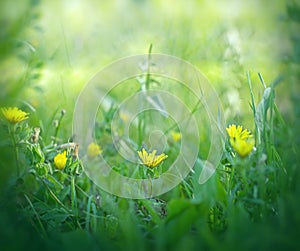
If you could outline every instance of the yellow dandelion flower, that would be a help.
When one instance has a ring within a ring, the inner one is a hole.
[[[245,157],[251,153],[255,144],[252,133],[246,129],[243,130],[242,126],[239,125],[237,126],[233,124],[226,128],[226,129],[229,136],[229,140],[232,147],[240,157]]]
[[[54,158],[54,163],[56,167],[57,168],[61,170],[65,167],[67,160],[66,151],[65,151],[62,153],[57,154]]]
[[[237,138],[235,139],[230,139],[230,143],[233,148],[238,154],[239,156],[243,157],[243,158],[247,156],[252,152],[254,145],[254,140],[252,138],[244,140],[244,139]]]
[[[126,123],[127,121],[128,123],[129,118],[128,114],[124,113],[125,112],[120,112],[119,115],[122,121]]]
[[[6,120],[10,122],[11,123],[15,124],[24,120],[28,119],[28,116],[29,114],[21,110],[16,107],[7,107],[9,108],[4,107],[6,108],[1,108],[1,111]]]
[[[175,142],[178,142],[181,138],[181,133],[173,131],[172,130],[171,135],[172,137]]]
[[[102,149],[101,148],[97,143],[93,142],[91,143],[90,143],[88,147],[87,152],[88,157],[95,157],[102,153]]]
[[[234,139],[238,138],[244,140],[252,137],[251,132],[246,129],[243,130],[242,126],[239,125],[237,126],[233,124],[226,128],[226,130],[227,132],[230,138],[230,139]]]
[[[153,168],[160,164],[160,163],[168,157],[169,156],[163,153],[159,155],[156,155],[157,150],[154,150],[150,153],[148,153],[143,147],[141,151],[138,151],[138,154],[140,159],[144,165],[150,168]]]

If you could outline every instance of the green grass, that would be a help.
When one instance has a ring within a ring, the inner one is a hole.
[[[28,120],[12,125],[1,115],[0,126],[0,196],[0,250],[224,250],[299,250],[298,235],[300,230],[299,199],[300,128],[299,69],[299,23],[300,7],[295,2],[275,1],[240,3],[236,1],[191,1],[174,3],[170,1],[93,1],[89,4],[70,3],[66,1],[24,1],[19,6],[4,0],[0,9],[0,65],[1,79],[0,106],[17,106],[30,114]],[[113,104],[99,107],[93,133],[95,142],[101,146],[103,158],[119,173],[128,177],[152,179],[167,171],[180,152],[181,141],[174,141],[171,132],[179,129],[172,118],[167,119],[157,112],[144,112],[134,118],[129,129],[131,143],[137,151],[144,145],[151,147],[150,131],[161,129],[165,132],[166,144],[163,150],[169,157],[152,172],[143,165],[124,160],[111,139],[113,122],[122,138],[124,120],[117,111],[119,101],[140,91],[144,83],[146,90],[164,90],[176,94],[197,118],[201,142],[194,168],[183,181],[167,193],[146,199],[126,199],[107,193],[91,181],[86,173],[86,157],[81,151],[78,158],[75,145],[77,136],[72,133],[73,114],[76,99],[84,85],[104,66],[120,58],[138,53],[162,53],[177,56],[197,66],[208,79],[219,95],[227,125],[239,124],[253,132],[256,149],[243,159],[234,151],[224,130],[224,151],[215,173],[205,184],[199,184],[199,176],[211,146],[209,120],[198,105],[197,98],[178,82],[158,76],[153,76],[146,71],[145,79],[127,79],[109,93]],[[53,158],[65,149],[68,157],[64,170],[57,170]],[[41,129],[38,141],[34,143],[32,136],[36,127]],[[58,14],[53,20],[53,12]]]

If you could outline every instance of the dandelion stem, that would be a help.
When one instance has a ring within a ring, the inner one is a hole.
[[[229,189],[230,193],[233,187],[235,174],[235,166],[233,165],[232,164],[231,168],[229,180]]]
[[[148,172],[148,179],[150,183],[150,196],[148,197],[152,198],[152,178],[150,174]]]
[[[16,124],[12,125],[9,125],[9,133],[11,137],[14,154],[15,155],[14,158],[16,162],[16,174],[18,178],[20,175],[20,170],[18,154],[17,144],[15,135],[16,125]]]
[[[72,210],[74,213],[76,218],[78,217],[77,202],[76,194],[75,181],[75,176],[72,176],[71,179],[71,198]]]
[[[141,147],[143,139],[143,136],[145,132],[146,118],[144,111],[141,115],[141,116],[138,121],[138,141],[139,147]],[[145,89],[146,93],[149,90],[150,82],[151,81],[150,76],[151,55],[152,49],[152,45],[151,43],[148,50],[147,69],[145,78],[145,82],[143,82]],[[141,99],[141,103],[145,101]],[[141,90],[143,90],[142,86],[141,85]],[[146,94],[147,96],[147,93]]]
[[[150,44],[148,52],[147,68],[146,80],[145,85],[147,91],[149,89],[150,81],[150,70],[151,60],[152,44]]]
[[[138,147],[140,148],[142,146],[143,136],[143,128],[142,130],[143,126],[143,119],[141,116],[138,121]],[[144,115],[143,116],[144,118]]]

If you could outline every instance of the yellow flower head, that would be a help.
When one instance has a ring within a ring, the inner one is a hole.
[[[143,147],[141,151],[138,151],[138,154],[140,159],[146,167],[153,168],[160,164],[160,163],[168,157],[169,156],[163,153],[159,155],[156,155],[157,150],[154,150],[150,153],[148,153]]]
[[[172,137],[175,142],[178,142],[181,138],[181,133],[173,131],[172,130],[171,135]]]
[[[102,153],[102,150],[100,146],[96,143],[92,142],[93,143],[90,143],[88,147],[87,152],[88,157],[95,157]]]
[[[66,152],[65,150],[63,153],[61,153],[57,154],[54,158],[54,163],[56,167],[57,168],[61,170],[65,167],[67,161]]]
[[[128,122],[129,118],[128,114],[124,113],[125,112],[120,112],[119,115],[122,121],[124,122]]]
[[[244,158],[245,157],[251,153],[253,149],[254,145],[254,140],[252,139],[253,138],[244,140],[239,138],[235,138],[237,139],[230,139],[230,143],[233,148],[239,155],[240,156]]]
[[[243,130],[242,126],[239,125],[237,126],[233,124],[226,128],[226,129],[229,136],[229,140],[231,145],[236,152],[242,157],[245,157],[251,153],[255,144],[252,133],[246,129]]]
[[[242,126],[239,125],[237,126],[233,124],[226,128],[226,130],[227,132],[230,138],[230,139],[234,139],[238,138],[244,140],[252,137],[251,132],[246,129],[243,130]]]
[[[15,124],[24,120],[28,119],[28,116],[29,114],[21,110],[16,107],[9,107],[7,108],[1,108],[1,111],[5,118],[5,119],[14,124]]]

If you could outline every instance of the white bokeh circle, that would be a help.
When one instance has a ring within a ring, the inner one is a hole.
[[[102,189],[110,193],[121,197],[139,199],[153,197],[166,193],[180,183],[188,174],[192,170],[199,155],[200,136],[199,131],[199,120],[190,108],[185,104],[185,100],[175,95],[171,91],[159,90],[142,90],[124,98],[123,102],[118,105],[128,112],[128,120],[125,121],[123,135],[118,135],[114,128],[118,118],[114,116],[111,126],[111,132],[112,140],[121,156],[126,160],[136,163],[138,159],[136,146],[130,143],[129,134],[130,125],[136,115],[149,110],[156,110],[164,116],[169,116],[176,122],[181,134],[181,147],[178,155],[168,170],[155,179],[136,179],[124,176],[112,169],[102,156],[96,161],[89,161],[83,157],[86,153],[87,146],[93,141],[93,131],[99,106],[104,105],[109,99],[109,92],[121,83],[132,78],[137,78],[146,74],[175,80],[188,88],[202,105],[210,122],[210,147],[207,159],[203,161],[203,168],[198,179],[200,184],[206,182],[213,174],[221,158],[224,146],[223,133],[225,126],[222,109],[217,93],[204,76],[192,65],[187,62],[173,56],[158,54],[152,54],[150,59],[148,55],[139,55],[121,59],[109,65],[95,75],[84,87],[77,100],[74,111],[73,126],[73,132],[80,146],[79,154],[82,158],[86,173],[91,180]],[[163,109],[155,105],[153,101],[158,96],[164,103]],[[145,66],[146,72],[140,67]],[[143,100],[142,106],[140,100]]]

